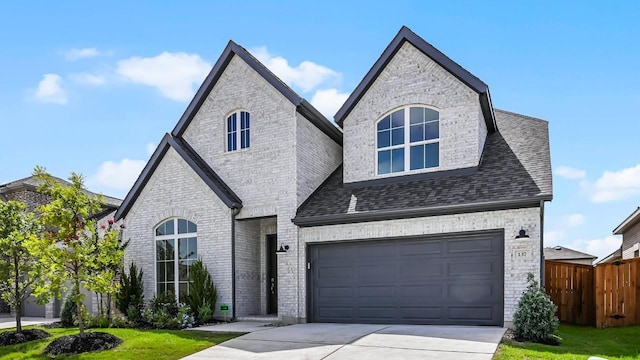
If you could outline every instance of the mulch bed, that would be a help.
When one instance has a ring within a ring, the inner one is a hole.
[[[116,347],[123,341],[111,334],[100,332],[89,332],[82,335],[77,334],[75,335],[65,336],[58,338],[50,343],[44,350],[45,354],[55,356],[65,354],[73,354],[106,350]]]
[[[517,338],[514,333],[512,329],[507,329],[503,337],[503,342],[511,343],[518,345],[522,345],[526,342],[522,339]],[[550,338],[544,340],[538,343],[547,345],[558,346],[560,343],[561,338],[554,335]]]
[[[33,329],[29,330],[23,330],[21,334],[15,331],[8,331],[0,333],[0,346],[5,346],[18,344],[36,340],[44,339],[49,337],[52,335],[40,329]]]

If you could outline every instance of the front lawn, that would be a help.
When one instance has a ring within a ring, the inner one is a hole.
[[[178,359],[238,336],[237,334],[217,334],[201,331],[118,329],[111,328],[109,329],[95,329],[89,330],[110,333],[122,339],[123,343],[114,349],[93,353],[87,353],[65,357],[58,357],[65,359],[134,359],[138,360],[145,359],[161,360]],[[47,339],[16,345],[0,347],[0,360],[17,359],[50,359],[42,354],[42,351],[50,341],[58,337],[78,333],[77,328],[55,328],[45,330],[54,336]]]
[[[562,339],[560,346],[553,346],[530,343],[522,344],[507,340],[500,345],[493,360],[514,359],[586,359],[590,356],[596,356],[611,359],[636,359],[640,357],[640,326],[600,329],[567,325],[559,325],[558,334]]]

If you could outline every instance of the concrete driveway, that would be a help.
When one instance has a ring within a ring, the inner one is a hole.
[[[433,326],[421,325],[369,325],[347,324],[319,324],[313,323],[271,328],[250,333],[184,358],[189,360],[218,359],[327,359],[331,360],[348,359],[386,360],[395,359],[491,359],[505,331],[505,328],[488,327]]]

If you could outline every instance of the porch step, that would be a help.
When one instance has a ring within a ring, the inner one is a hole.
[[[238,321],[252,321],[271,322],[276,322],[279,320],[277,315],[249,315],[247,316],[238,316],[236,317]]]

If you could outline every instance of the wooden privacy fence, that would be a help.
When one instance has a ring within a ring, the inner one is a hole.
[[[599,328],[614,326],[640,325],[640,309],[636,309],[640,303],[640,258],[625,260],[600,264],[594,267],[587,265],[573,264],[554,261],[545,261],[545,287],[552,300],[558,306],[558,316],[560,321],[574,324],[595,326]]]
[[[545,261],[545,289],[558,309],[557,315],[561,322],[583,325],[594,325],[595,315],[594,278],[594,270],[593,266],[551,261]]]

